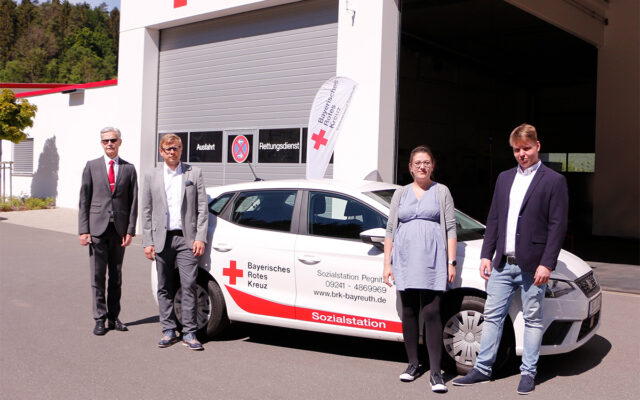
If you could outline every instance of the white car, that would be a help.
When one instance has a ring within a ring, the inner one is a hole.
[[[207,188],[210,209],[207,248],[200,262],[197,319],[201,334],[212,337],[220,333],[231,320],[387,340],[403,341],[396,288],[389,288],[382,281],[383,259],[382,249],[391,196],[399,186],[380,182],[342,182],[330,180],[283,180],[253,182]],[[473,366],[479,348],[482,329],[486,282],[479,275],[478,269],[484,226],[456,209],[458,243],[456,280],[441,301],[444,332],[444,366],[456,367],[461,374]],[[541,355],[571,352],[589,340],[600,326],[601,291],[590,267],[578,257],[563,250],[549,282],[544,304],[544,333]],[[521,355],[523,346],[523,321],[520,296],[516,294],[509,311],[496,366],[503,365],[513,354]],[[155,265],[152,265],[152,288],[155,295],[157,285]],[[176,314],[180,318],[180,290],[176,296]]]

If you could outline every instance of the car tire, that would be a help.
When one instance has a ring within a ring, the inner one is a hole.
[[[198,329],[198,335],[209,339],[213,338],[226,329],[229,324],[226,309],[226,304],[221,290],[217,283],[204,271],[200,271],[197,278],[196,301],[196,317]],[[183,292],[179,288],[174,298],[174,311],[179,322],[182,323],[181,296]]]
[[[485,299],[481,297],[466,295],[458,298],[447,306],[443,314],[443,368],[465,376],[473,367],[480,348],[480,340],[482,332],[483,315]],[[501,371],[510,365],[515,353],[515,341],[513,325],[509,316],[504,321],[503,333],[497,356],[492,371]]]

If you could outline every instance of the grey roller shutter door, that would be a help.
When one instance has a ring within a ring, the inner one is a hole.
[[[158,132],[182,132],[248,130],[303,127],[307,125],[310,107],[316,92],[322,83],[336,74],[338,0],[311,0],[284,5],[191,24],[161,31],[158,94]],[[246,179],[251,176],[248,167],[241,168],[249,174],[236,176],[231,179],[220,179],[220,174],[225,174],[223,164],[202,164],[208,184],[219,184]],[[304,165],[272,165],[256,168],[270,174],[269,178],[292,177],[303,177]],[[207,170],[214,175],[207,176]]]
[[[335,75],[337,43],[337,1],[303,1],[301,2],[197,23],[161,31],[158,103],[158,128],[159,132],[258,127],[306,125],[310,106],[316,91],[325,80]]]
[[[20,175],[31,175],[33,172],[33,167],[34,143],[33,138],[28,138],[16,144],[13,144],[13,174]]]

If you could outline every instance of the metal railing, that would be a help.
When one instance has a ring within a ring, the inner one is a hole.
[[[7,197],[6,187],[7,185],[7,176],[8,174],[9,188],[9,199],[13,197],[12,192],[12,187],[13,167],[14,161],[2,161],[0,164],[0,178],[1,182],[0,189],[0,197],[4,202]]]

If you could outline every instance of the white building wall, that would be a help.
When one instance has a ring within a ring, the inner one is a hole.
[[[34,139],[34,172],[32,176],[13,176],[13,194],[40,197],[56,197],[56,206],[77,209],[78,205],[81,176],[85,163],[104,154],[100,142],[100,130],[106,126],[114,126],[119,128],[118,107],[118,86],[110,86],[101,88],[87,89],[81,94],[67,94],[57,93],[28,97],[28,101],[39,107],[34,122],[34,126],[25,131]],[[122,130],[123,142],[119,153],[124,159],[137,165],[139,161],[139,134]],[[11,161],[13,151],[11,142],[3,141],[3,161]]]

